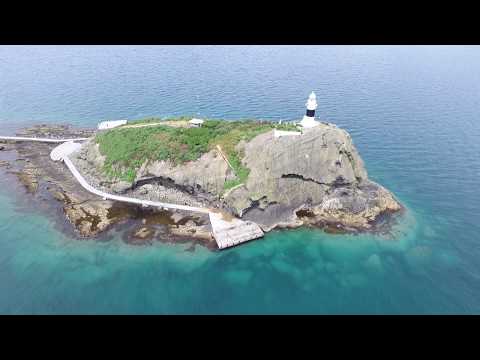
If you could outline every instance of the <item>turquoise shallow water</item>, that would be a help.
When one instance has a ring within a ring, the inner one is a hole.
[[[440,46],[308,46],[282,47],[234,46],[103,47],[0,46],[0,122],[5,134],[26,123],[61,122],[90,126],[107,119],[190,114],[229,118],[299,119],[303,115],[305,99],[315,89],[319,102],[319,117],[349,130],[372,178],[390,189],[409,209],[390,236],[361,236],[331,235],[307,229],[269,233],[264,239],[222,252],[212,252],[197,246],[194,253],[185,251],[186,246],[158,244],[148,248],[125,245],[114,231],[109,242],[75,241],[60,231],[53,218],[30,206],[31,200],[5,176],[0,182],[0,313],[152,313],[169,314],[258,313],[394,314],[411,313],[480,313],[480,196],[478,190],[480,170],[480,47]]]

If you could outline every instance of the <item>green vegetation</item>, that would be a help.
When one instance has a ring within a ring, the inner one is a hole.
[[[224,184],[224,193],[228,190],[233,188],[238,185],[242,184],[243,182],[238,179],[233,179],[235,180],[227,180]]]
[[[295,124],[281,124],[250,120],[240,121],[206,120],[202,127],[176,127],[164,125],[147,127],[127,128],[121,127],[97,134],[96,139],[102,154],[106,156],[105,173],[111,177],[131,182],[135,179],[137,171],[146,160],[169,160],[177,165],[198,159],[202,155],[219,145],[233,167],[237,179],[225,182],[225,190],[244,182],[248,177],[250,170],[243,166],[242,161],[244,154],[237,151],[235,147],[241,140],[248,141],[260,134],[271,130],[275,128],[283,130],[295,130]],[[138,123],[161,122],[161,119],[144,119],[128,124]],[[190,118],[167,119],[168,122],[189,120]]]

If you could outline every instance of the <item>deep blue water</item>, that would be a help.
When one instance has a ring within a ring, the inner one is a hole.
[[[19,126],[48,122],[92,126],[103,120],[123,118],[132,119],[149,116],[194,115],[222,118],[301,119],[309,91],[317,92],[319,117],[349,130],[372,178],[392,191],[408,210],[391,237],[336,235],[306,229],[270,233],[264,238],[227,251],[212,252],[197,246],[195,253],[185,251],[185,246],[158,244],[151,247],[137,247],[124,244],[117,233],[110,242],[76,241],[59,231],[52,217],[29,207],[29,198],[5,177],[0,180],[0,313],[164,313],[168,314],[257,313],[399,314],[480,313],[480,46],[137,46],[0,46],[0,125],[4,134]]]

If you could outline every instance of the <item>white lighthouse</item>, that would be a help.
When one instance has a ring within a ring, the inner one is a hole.
[[[306,106],[307,108],[306,113],[299,125],[306,129],[307,128],[311,128],[316,126],[320,124],[315,119],[315,111],[318,105],[316,100],[316,96],[314,92],[312,91],[307,101]]]

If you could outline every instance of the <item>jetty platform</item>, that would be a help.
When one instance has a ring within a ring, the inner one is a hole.
[[[222,249],[238,245],[247,241],[263,237],[264,234],[258,224],[250,221],[244,221],[225,213],[210,211],[209,216],[212,227],[213,236],[216,241],[219,248]]]

